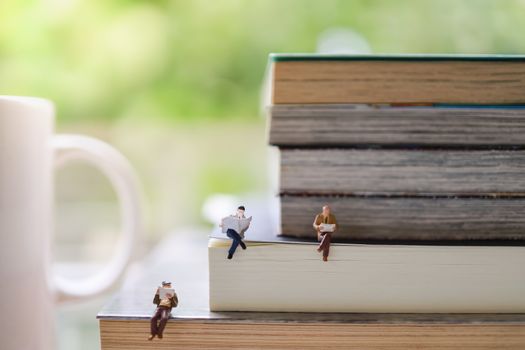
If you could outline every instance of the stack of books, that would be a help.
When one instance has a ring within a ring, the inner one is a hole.
[[[100,324],[101,350],[184,349],[339,349],[343,350],[386,349],[392,350],[419,349],[511,349],[522,350],[525,346],[525,313],[371,313],[213,312],[208,305],[208,270],[206,242],[206,232],[185,229],[168,236],[145,259],[141,268],[131,270],[122,290],[109,300],[97,316]],[[155,309],[152,300],[158,283],[167,277],[171,278],[179,298],[179,306],[172,310],[172,316],[165,329],[163,339],[148,340],[150,325],[149,320]],[[262,243],[249,242],[248,250],[237,252],[233,260],[225,259],[226,249],[214,248],[209,250],[222,253],[216,260],[213,255],[210,263],[229,261],[230,274],[222,276],[231,286],[230,293],[237,287],[236,281],[245,277],[235,275],[243,267],[247,268],[246,257],[259,254],[258,249],[263,247]],[[285,297],[296,290],[280,290],[277,281],[287,271],[273,271],[279,273],[273,280],[266,280],[267,285],[259,297],[259,304],[270,303],[272,294],[280,294]],[[309,288],[303,292],[310,295],[310,305],[325,302],[331,296],[317,290]],[[267,219],[249,205],[256,221]],[[368,293],[378,293],[388,291],[372,286]],[[315,275],[310,280],[312,288],[316,286]],[[339,290],[341,297],[354,297]],[[398,286],[393,282],[390,288],[397,290]],[[293,271],[288,271],[289,278],[293,279]],[[355,274],[357,270],[350,270],[347,275]],[[447,271],[452,271],[453,267],[450,263]],[[272,270],[274,262],[266,267]],[[422,280],[428,280],[427,276],[421,275]],[[319,270],[321,261],[314,269]],[[517,265],[523,262],[513,260]],[[212,269],[210,277],[216,272]],[[250,234],[257,234],[258,229]]]
[[[214,234],[209,245],[210,275],[210,305],[212,310],[235,311],[451,313],[466,312],[525,312],[525,275],[521,271],[525,256],[525,108],[525,56],[355,56],[271,55],[268,69],[271,101],[269,108],[269,142],[280,149],[280,232],[262,226],[251,228],[245,235],[252,242],[231,261],[224,259],[229,242]],[[316,250],[317,238],[312,223],[324,204],[330,205],[339,225],[328,261],[324,263]]]
[[[511,56],[354,56],[272,55],[270,61],[269,143],[280,148],[281,235],[315,239],[312,221],[324,204],[330,204],[341,228],[333,238],[349,241],[375,240],[406,241],[523,240],[525,236],[525,137],[525,64],[523,57]]]
[[[273,216],[256,204],[244,203],[253,220],[246,234],[247,250],[238,249],[232,260],[226,258],[231,241],[217,227],[209,239],[206,258],[205,244],[199,241],[194,248],[184,241],[163,242],[143,275],[112,299],[99,314],[102,350],[147,349],[269,349],[467,349],[525,349],[525,177],[525,108],[525,56],[351,56],[271,55],[268,72],[271,91],[269,143],[279,147],[281,156],[280,200],[282,225],[278,231],[272,226]],[[180,303],[168,324],[162,340],[148,341],[152,288],[162,279],[173,274]],[[312,224],[323,204],[330,204],[340,226],[334,238],[328,262],[322,262]],[[198,240],[204,235],[188,232],[187,239]]]

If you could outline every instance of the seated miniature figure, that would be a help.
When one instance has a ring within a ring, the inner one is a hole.
[[[331,212],[331,208],[327,205],[322,207],[322,212],[316,216],[313,225],[314,229],[317,231],[317,237],[320,242],[317,251],[319,252],[323,251],[323,261],[327,262],[332,236],[332,235],[337,229],[337,222],[335,216]]]
[[[158,287],[155,295],[153,301],[153,303],[157,305],[157,307],[153,315],[150,320],[151,328],[150,337],[149,335],[148,340],[153,340],[156,335],[159,339],[163,339],[163,332],[167,322],[171,314],[172,307],[177,307],[178,303],[177,295],[174,290],[171,286],[171,282],[162,281],[162,287]]]
[[[227,258],[231,260],[239,244],[242,249],[247,249],[246,245],[243,241],[244,237],[244,233],[246,232],[250,225],[252,217],[246,218],[244,214],[245,212],[245,206],[238,206],[236,214],[231,215],[226,217],[222,219],[220,226],[222,228],[222,232],[232,239],[233,241],[229,250]]]

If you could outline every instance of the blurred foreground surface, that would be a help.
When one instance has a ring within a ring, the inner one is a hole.
[[[269,150],[266,145],[263,119],[256,123],[221,123],[185,126],[165,125],[142,123],[122,123],[103,128],[93,124],[59,128],[59,132],[78,132],[101,138],[113,144],[130,158],[140,177],[144,193],[144,218],[145,230],[138,244],[134,259],[141,260],[165,237],[167,232],[187,232],[187,227],[198,236],[195,241],[204,242],[200,248],[206,252],[207,235],[211,230],[211,226],[202,215],[202,207],[208,195],[215,192],[231,194],[268,191],[267,155]],[[62,169],[56,175],[55,233],[54,256],[61,273],[79,277],[91,273],[108,260],[117,241],[119,224],[119,213],[114,194],[107,180],[95,170],[78,162]],[[86,303],[60,307],[57,316],[59,349],[68,350],[99,349],[98,321],[94,318],[110,295],[106,295]],[[194,247],[186,239],[187,247],[169,247],[160,254],[185,254],[189,261],[197,256]],[[224,214],[229,214],[232,208],[224,208]]]
[[[207,276],[207,236],[208,232],[207,228],[182,227],[177,230],[166,234],[163,239],[161,244],[157,245],[144,259],[131,265],[129,270],[123,281],[123,287],[118,289],[120,293],[134,293],[140,297],[140,302],[149,303],[153,298],[157,285],[141,285],[141,281],[145,279],[149,281],[154,280],[160,282],[164,280],[171,281],[179,297],[179,306],[172,311],[175,314],[198,308],[208,308],[207,277],[196,278],[189,275]],[[57,320],[59,327],[59,349],[99,349],[99,339],[98,322],[94,317],[108,301],[108,296],[80,306],[63,307],[58,313]],[[62,273],[71,273],[78,276],[78,266],[62,266]],[[198,280],[207,285],[196,286],[180,284],[178,281]],[[172,269],[169,275],[164,275],[167,266],[173,266],[174,263],[179,269]],[[146,270],[153,275],[144,276]],[[195,295],[196,291],[204,293],[201,295]],[[151,304],[151,313],[156,307]],[[181,266],[188,266],[183,270],[179,270]],[[144,333],[148,334],[148,329],[144,329]]]

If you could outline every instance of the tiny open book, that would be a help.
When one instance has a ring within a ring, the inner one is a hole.
[[[327,224],[324,223],[320,224],[320,231],[323,232],[333,232],[335,229],[335,224]]]

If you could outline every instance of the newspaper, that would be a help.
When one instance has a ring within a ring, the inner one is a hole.
[[[333,232],[335,229],[335,224],[328,224],[322,223],[320,229],[321,232]]]
[[[159,296],[161,300],[164,299],[168,299],[167,294],[171,294],[172,298],[175,294],[175,293],[174,289],[170,288],[161,288],[163,287],[159,288]]]
[[[252,218],[251,216],[247,218],[239,218],[236,216],[228,216],[224,218],[223,218],[221,222],[222,226],[222,233],[226,233],[228,229],[232,229],[236,231],[237,233],[242,234],[249,228]]]

